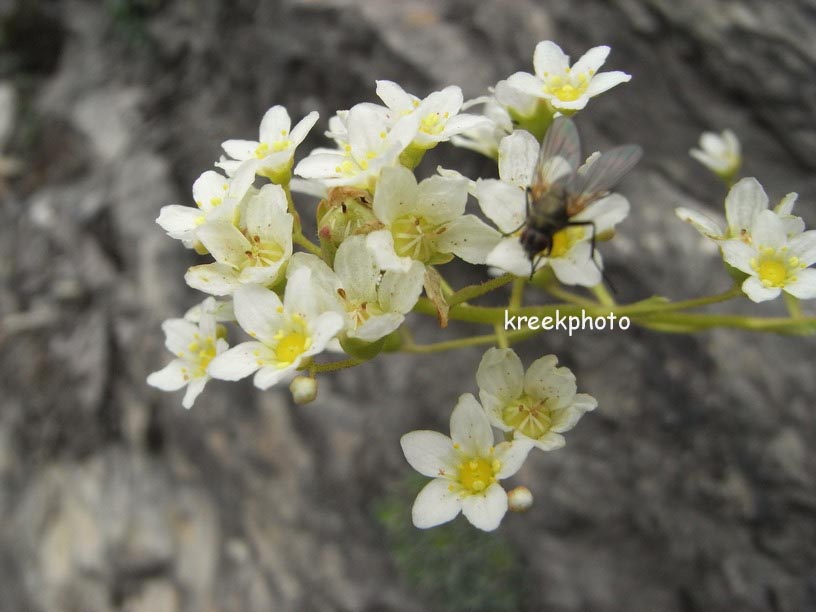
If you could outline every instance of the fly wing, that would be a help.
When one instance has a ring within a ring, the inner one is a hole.
[[[587,165],[579,169],[569,187],[569,191],[579,197],[595,199],[611,189],[621,180],[623,176],[635,166],[642,156],[642,148],[636,145],[625,145],[613,149],[598,156]]]
[[[565,117],[558,117],[550,126],[544,138],[533,175],[533,181],[531,187],[534,199],[538,199],[556,183],[566,184],[570,181],[578,166],[581,158],[580,141],[577,130],[573,122]]]

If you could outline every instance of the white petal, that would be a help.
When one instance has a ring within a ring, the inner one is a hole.
[[[721,246],[723,257],[725,261],[732,266],[748,274],[755,274],[750,262],[756,255],[755,250],[750,246],[746,244],[739,239],[733,239],[722,242]]]
[[[573,220],[578,221],[586,220],[591,221],[595,224],[595,232],[599,234],[611,230],[627,216],[630,209],[630,205],[627,199],[623,196],[619,194],[612,194],[597,201],[591,204],[582,212],[574,216]]]
[[[418,528],[425,529],[442,524],[454,519],[459,513],[462,507],[457,494],[449,489],[449,482],[442,479],[434,479],[421,490],[414,503],[412,510],[412,516],[413,524]]]
[[[229,179],[214,171],[206,171],[199,176],[194,183],[192,190],[193,198],[197,205],[203,208],[210,204],[213,199],[223,199],[226,195],[229,184]]]
[[[751,232],[754,243],[759,246],[768,246],[776,248],[783,246],[787,243],[787,236],[785,228],[777,215],[769,210],[763,210],[757,216],[754,222]]]
[[[563,435],[551,431],[536,440],[530,439],[516,432],[516,435],[523,440],[529,440],[537,448],[543,451],[550,451],[559,449],[565,446],[566,441]]]
[[[512,442],[503,442],[496,446],[494,458],[500,462],[501,466],[496,476],[499,480],[508,478],[515,474],[523,464],[533,446],[529,441],[523,440],[515,440]]]
[[[433,176],[422,181],[418,186],[416,198],[413,204],[413,211],[434,224],[438,224],[448,222],[461,216],[465,210],[468,192],[468,182],[463,179],[458,179],[440,176]]]
[[[483,456],[489,448],[493,446],[494,439],[492,430],[485,411],[472,394],[467,393],[461,395],[457,404],[452,413],[450,422],[451,438],[456,446],[467,456]]]
[[[259,369],[262,360],[274,358],[272,351],[262,343],[250,341],[238,345],[216,356],[209,364],[208,373],[211,377],[222,380],[235,381],[245,378]]]
[[[532,363],[525,374],[524,383],[525,392],[530,396],[540,399],[555,399],[558,406],[566,406],[571,404],[577,392],[575,377],[569,369],[564,367],[557,367],[557,356],[549,355],[538,359]]]
[[[417,195],[417,183],[412,171],[400,166],[392,168],[383,169],[374,195],[373,210],[378,219],[388,225],[398,218],[414,211],[414,205]]]
[[[484,353],[476,374],[476,380],[480,390],[493,396],[505,404],[521,396],[523,389],[524,369],[521,361],[517,354],[511,349],[490,348]]]
[[[446,140],[455,135],[473,130],[486,129],[493,129],[493,123],[486,117],[469,114],[459,114],[452,117],[446,122],[445,127],[439,135],[441,140]]]
[[[335,257],[334,268],[349,299],[368,302],[374,302],[377,298],[377,284],[380,276],[375,254],[366,246],[366,240],[364,236],[351,236],[342,243],[338,249]]]
[[[542,41],[537,44],[534,53],[533,62],[536,75],[543,77],[549,74],[563,75],[569,67],[569,58],[558,45],[551,41]]]
[[[283,368],[279,368],[271,366],[264,367],[258,370],[253,379],[254,386],[260,389],[264,390],[268,389],[277,384],[285,381],[294,376],[300,363],[300,358],[293,363]]]
[[[591,80],[585,93],[586,97],[593,97],[610,89],[617,85],[631,80],[631,75],[625,73],[620,71],[613,71],[596,74]]]
[[[312,111],[301,120],[291,131],[289,135],[289,139],[295,147],[304,140],[319,118],[319,113],[315,111]]]
[[[390,270],[400,272],[408,272],[411,268],[415,261],[408,257],[401,257],[396,254],[393,240],[393,236],[389,230],[377,230],[366,235],[366,243],[368,247],[375,255],[378,266],[383,270]]]
[[[600,67],[604,64],[610,52],[609,46],[599,46],[588,50],[580,59],[576,61],[571,70],[575,74],[580,74],[588,72],[596,73]]]
[[[493,483],[483,494],[466,496],[461,502],[463,514],[473,526],[485,531],[493,531],[499,526],[507,510],[508,504],[506,491],[497,483]]]
[[[519,230],[526,220],[526,197],[524,191],[515,186],[503,181],[491,179],[475,181],[473,192],[483,213],[504,233],[511,233]]]
[[[528,73],[518,72],[509,77],[506,82],[508,86],[522,94],[540,98],[545,96],[545,83],[538,78]]]
[[[188,365],[180,359],[175,359],[159,371],[154,372],[147,377],[147,384],[164,391],[175,391],[187,385],[189,380],[188,369]]]
[[[529,276],[531,271],[531,263],[518,238],[514,237],[509,237],[501,240],[497,246],[487,255],[485,263],[518,276]]]
[[[722,230],[712,219],[705,215],[696,211],[683,207],[678,207],[675,211],[676,216],[682,220],[689,223],[699,232],[704,236],[715,239],[722,238]]]
[[[726,197],[725,202],[726,217],[731,237],[737,237],[744,231],[750,231],[758,214],[768,208],[768,198],[759,182],[753,177],[741,179],[732,187]]]
[[[283,323],[282,304],[276,293],[259,285],[243,285],[234,292],[234,307],[236,319],[243,330],[252,337],[269,344],[273,342],[275,334],[281,327]]]
[[[177,356],[188,351],[188,347],[194,340],[199,331],[198,326],[184,319],[175,318],[167,320],[162,323],[162,329],[165,335],[165,347],[172,353]]]
[[[802,299],[811,299],[816,298],[816,269],[806,269],[797,273],[797,280],[789,284],[785,287],[785,291],[797,298]]]
[[[288,137],[291,125],[291,121],[287,111],[282,105],[276,105],[265,112],[260,124],[259,131],[260,141],[267,143],[272,143],[282,139]]]
[[[522,130],[517,130],[510,135],[502,139],[499,148],[499,175],[501,179],[518,187],[525,188],[531,184],[535,167],[541,146],[538,140],[529,132]]]
[[[340,173],[340,166],[345,159],[343,154],[339,151],[335,153],[313,153],[300,161],[294,169],[294,173],[306,179],[323,179],[331,177],[337,177]]]
[[[222,143],[222,147],[227,154],[233,159],[242,161],[254,157],[254,153],[259,144],[257,141],[241,140],[232,139],[234,140],[228,140]]]
[[[798,197],[798,193],[793,192],[786,194],[774,208],[774,212],[783,217],[789,215],[791,215],[793,207]]]
[[[456,219],[447,225],[445,232],[440,235],[437,244],[438,250],[443,253],[452,253],[471,264],[484,264],[487,256],[497,245],[501,239],[501,234],[473,215],[465,215]]]
[[[433,478],[438,478],[444,475],[451,477],[456,477],[458,468],[457,461],[457,455],[454,450],[452,440],[439,432],[424,430],[410,432],[402,436],[400,441],[403,452],[409,464],[420,474]]]
[[[395,82],[387,80],[378,80],[376,83],[376,94],[385,104],[388,108],[397,111],[414,111],[414,102],[419,99],[407,93]]]
[[[368,342],[373,342],[386,336],[399,328],[404,320],[404,315],[395,313],[386,313],[384,314],[371,316],[356,329],[349,332],[349,336]]]
[[[233,225],[225,221],[212,221],[204,224],[198,228],[197,236],[217,262],[239,268],[246,258],[246,252],[251,250],[251,245],[243,234]]]
[[[209,377],[204,376],[202,377],[196,378],[190,381],[182,401],[183,408],[191,409],[196,399],[204,389]]]
[[[190,267],[184,277],[186,283],[191,287],[210,294],[218,296],[223,296],[232,294],[239,285],[238,275],[232,267],[226,264],[215,263]]]
[[[312,343],[309,349],[304,353],[304,357],[315,355],[323,351],[331,340],[335,338],[339,332],[343,329],[345,322],[344,317],[335,312],[326,312],[315,318],[312,324],[312,332],[311,339]]]
[[[602,275],[598,265],[590,257],[592,245],[588,242],[582,242],[575,245],[562,257],[549,259],[549,263],[558,280],[565,284],[591,287],[601,282]],[[597,262],[599,260],[599,253],[595,252]]]
[[[420,262],[414,261],[407,272],[385,271],[377,291],[378,301],[381,307],[385,312],[406,313],[410,311],[417,302],[423,288],[425,268]]]
[[[167,233],[172,238],[184,240],[192,240],[195,232],[201,220],[203,220],[203,215],[200,209],[187,206],[175,205],[163,206],[156,221]]]
[[[285,193],[279,185],[270,184],[264,186],[257,195],[247,204],[246,219],[247,231],[252,235],[259,236],[263,242],[272,241],[283,248],[285,259],[291,254],[293,219],[292,215],[287,212],[287,201]]]
[[[484,391],[480,391],[479,397],[485,411],[492,426],[502,431],[506,432],[513,431],[513,428],[504,422],[502,413],[505,406],[505,402],[498,398]]]
[[[816,230],[811,230],[793,237],[790,241],[790,246],[792,254],[799,258],[802,264],[809,266],[816,262]]]
[[[753,301],[757,303],[777,298],[781,293],[781,289],[777,287],[765,287],[757,277],[751,276],[744,281],[742,285],[743,292]]]
[[[322,312],[330,310],[345,314],[345,307],[340,298],[339,291],[342,287],[342,283],[335,272],[329,268],[326,262],[314,255],[300,252],[293,255],[287,270],[287,276],[290,280],[297,273],[300,268],[308,268],[310,273],[308,279],[304,276],[296,276],[301,280],[295,282],[306,282],[308,286],[306,291],[311,293],[314,299],[309,302],[315,305],[308,307],[315,312]],[[290,302],[294,299],[290,295]]]

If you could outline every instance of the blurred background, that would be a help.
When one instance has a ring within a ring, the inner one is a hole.
[[[608,271],[623,301],[656,294],[682,299],[724,290],[730,283],[714,249],[672,214],[677,205],[720,211],[725,191],[688,153],[703,130],[733,129],[743,142],[746,175],[757,175],[774,202],[790,191],[800,192],[799,214],[816,224],[816,9],[812,1],[716,0],[425,0],[0,0],[0,612],[537,611],[816,611],[816,484],[813,340],[717,330],[684,337],[643,331],[544,335],[518,349],[526,363],[553,351],[601,405],[571,432],[564,450],[533,454],[513,482],[528,485],[537,500],[528,514],[508,516],[497,533],[481,534],[460,519],[448,527],[421,533],[410,525],[410,505],[419,486],[399,449],[399,436],[415,428],[446,429],[457,395],[474,391],[480,349],[428,356],[388,355],[350,371],[321,377],[318,401],[296,408],[285,389],[259,392],[249,384],[211,383],[190,412],[181,408],[181,394],[163,394],[145,385],[145,377],[168,361],[159,324],[203,298],[183,285],[183,272],[196,259],[153,223],[162,204],[191,203],[191,182],[217,159],[226,138],[255,138],[262,113],[273,104],[284,104],[295,120],[316,109],[321,121],[299,153],[327,144],[322,134],[333,111],[374,99],[374,79],[392,79],[417,96],[456,83],[471,98],[517,70],[531,70],[534,45],[552,38],[575,59],[595,44],[613,48],[606,69],[630,72],[634,79],[593,101],[577,120],[589,151],[633,141],[645,147],[645,159],[621,186],[634,211],[613,242],[602,246]],[[475,177],[496,171],[484,157],[444,146],[433,152],[427,170],[441,163]],[[455,326],[443,331],[426,320],[413,322],[423,340],[450,338],[466,331]],[[742,302],[726,305],[730,311],[781,314],[781,303],[758,307]],[[455,283],[477,281],[485,271],[451,267]]]

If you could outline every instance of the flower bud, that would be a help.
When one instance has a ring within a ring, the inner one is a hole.
[[[532,494],[528,488],[524,486],[519,486],[508,492],[508,507],[510,511],[517,512],[525,512],[533,505],[533,498]]]
[[[301,405],[312,402],[317,397],[317,382],[314,378],[306,376],[297,376],[292,381],[289,388],[292,394],[293,399],[296,404]]]
[[[330,190],[328,198],[320,202],[317,213],[318,221],[318,235],[322,249],[331,262],[339,246],[350,235],[365,234],[382,226],[374,214],[369,202],[370,194],[366,191],[353,188],[340,187]]]

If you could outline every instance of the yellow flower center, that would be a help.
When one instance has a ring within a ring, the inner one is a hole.
[[[280,363],[285,365],[293,363],[303,352],[305,352],[310,344],[310,340],[304,333],[298,332],[290,332],[283,335],[279,340],[274,350],[276,357]]]
[[[585,92],[591,79],[592,73],[583,73],[576,75],[569,75],[563,76],[557,75],[545,77],[544,91],[556,97],[560,100],[566,102],[574,101],[581,97]]]
[[[466,490],[471,493],[479,493],[483,491],[496,481],[496,474],[499,470],[501,466],[499,461],[479,457],[466,459],[459,467],[459,484]]]
[[[424,263],[429,261],[431,257],[436,251],[436,239],[444,230],[430,223],[422,217],[408,215],[399,218],[392,223],[391,230],[394,240],[395,251],[400,256],[406,256]]]
[[[420,129],[421,131],[431,135],[437,135],[443,131],[447,120],[450,114],[445,112],[443,116],[436,112],[433,112],[426,115],[422,120],[420,124]]]
[[[573,226],[564,228],[558,231],[553,236],[551,249],[548,257],[555,258],[563,257],[574,245],[582,240],[585,234],[585,228]]]
[[[216,351],[215,338],[209,337],[202,339],[196,334],[193,341],[187,346],[187,353],[182,356],[195,366],[192,372],[184,369],[185,378],[198,378],[205,375],[208,365],[216,355]]]
[[[796,256],[787,256],[788,247],[784,246],[779,249],[775,249],[771,247],[760,247],[760,257],[751,259],[750,264],[752,268],[756,272],[761,283],[766,287],[783,287],[797,280],[796,271],[806,267]]]
[[[504,407],[502,411],[502,420],[509,426],[532,439],[538,439],[550,431],[552,423],[552,412],[547,405],[547,400],[538,400],[527,396],[523,396]]]
[[[282,247],[275,242],[271,241],[263,241],[260,236],[254,235],[247,235],[250,244],[250,248],[245,253],[246,258],[242,261],[241,269],[248,267],[264,267],[269,266],[279,261],[283,256],[284,252]]]

